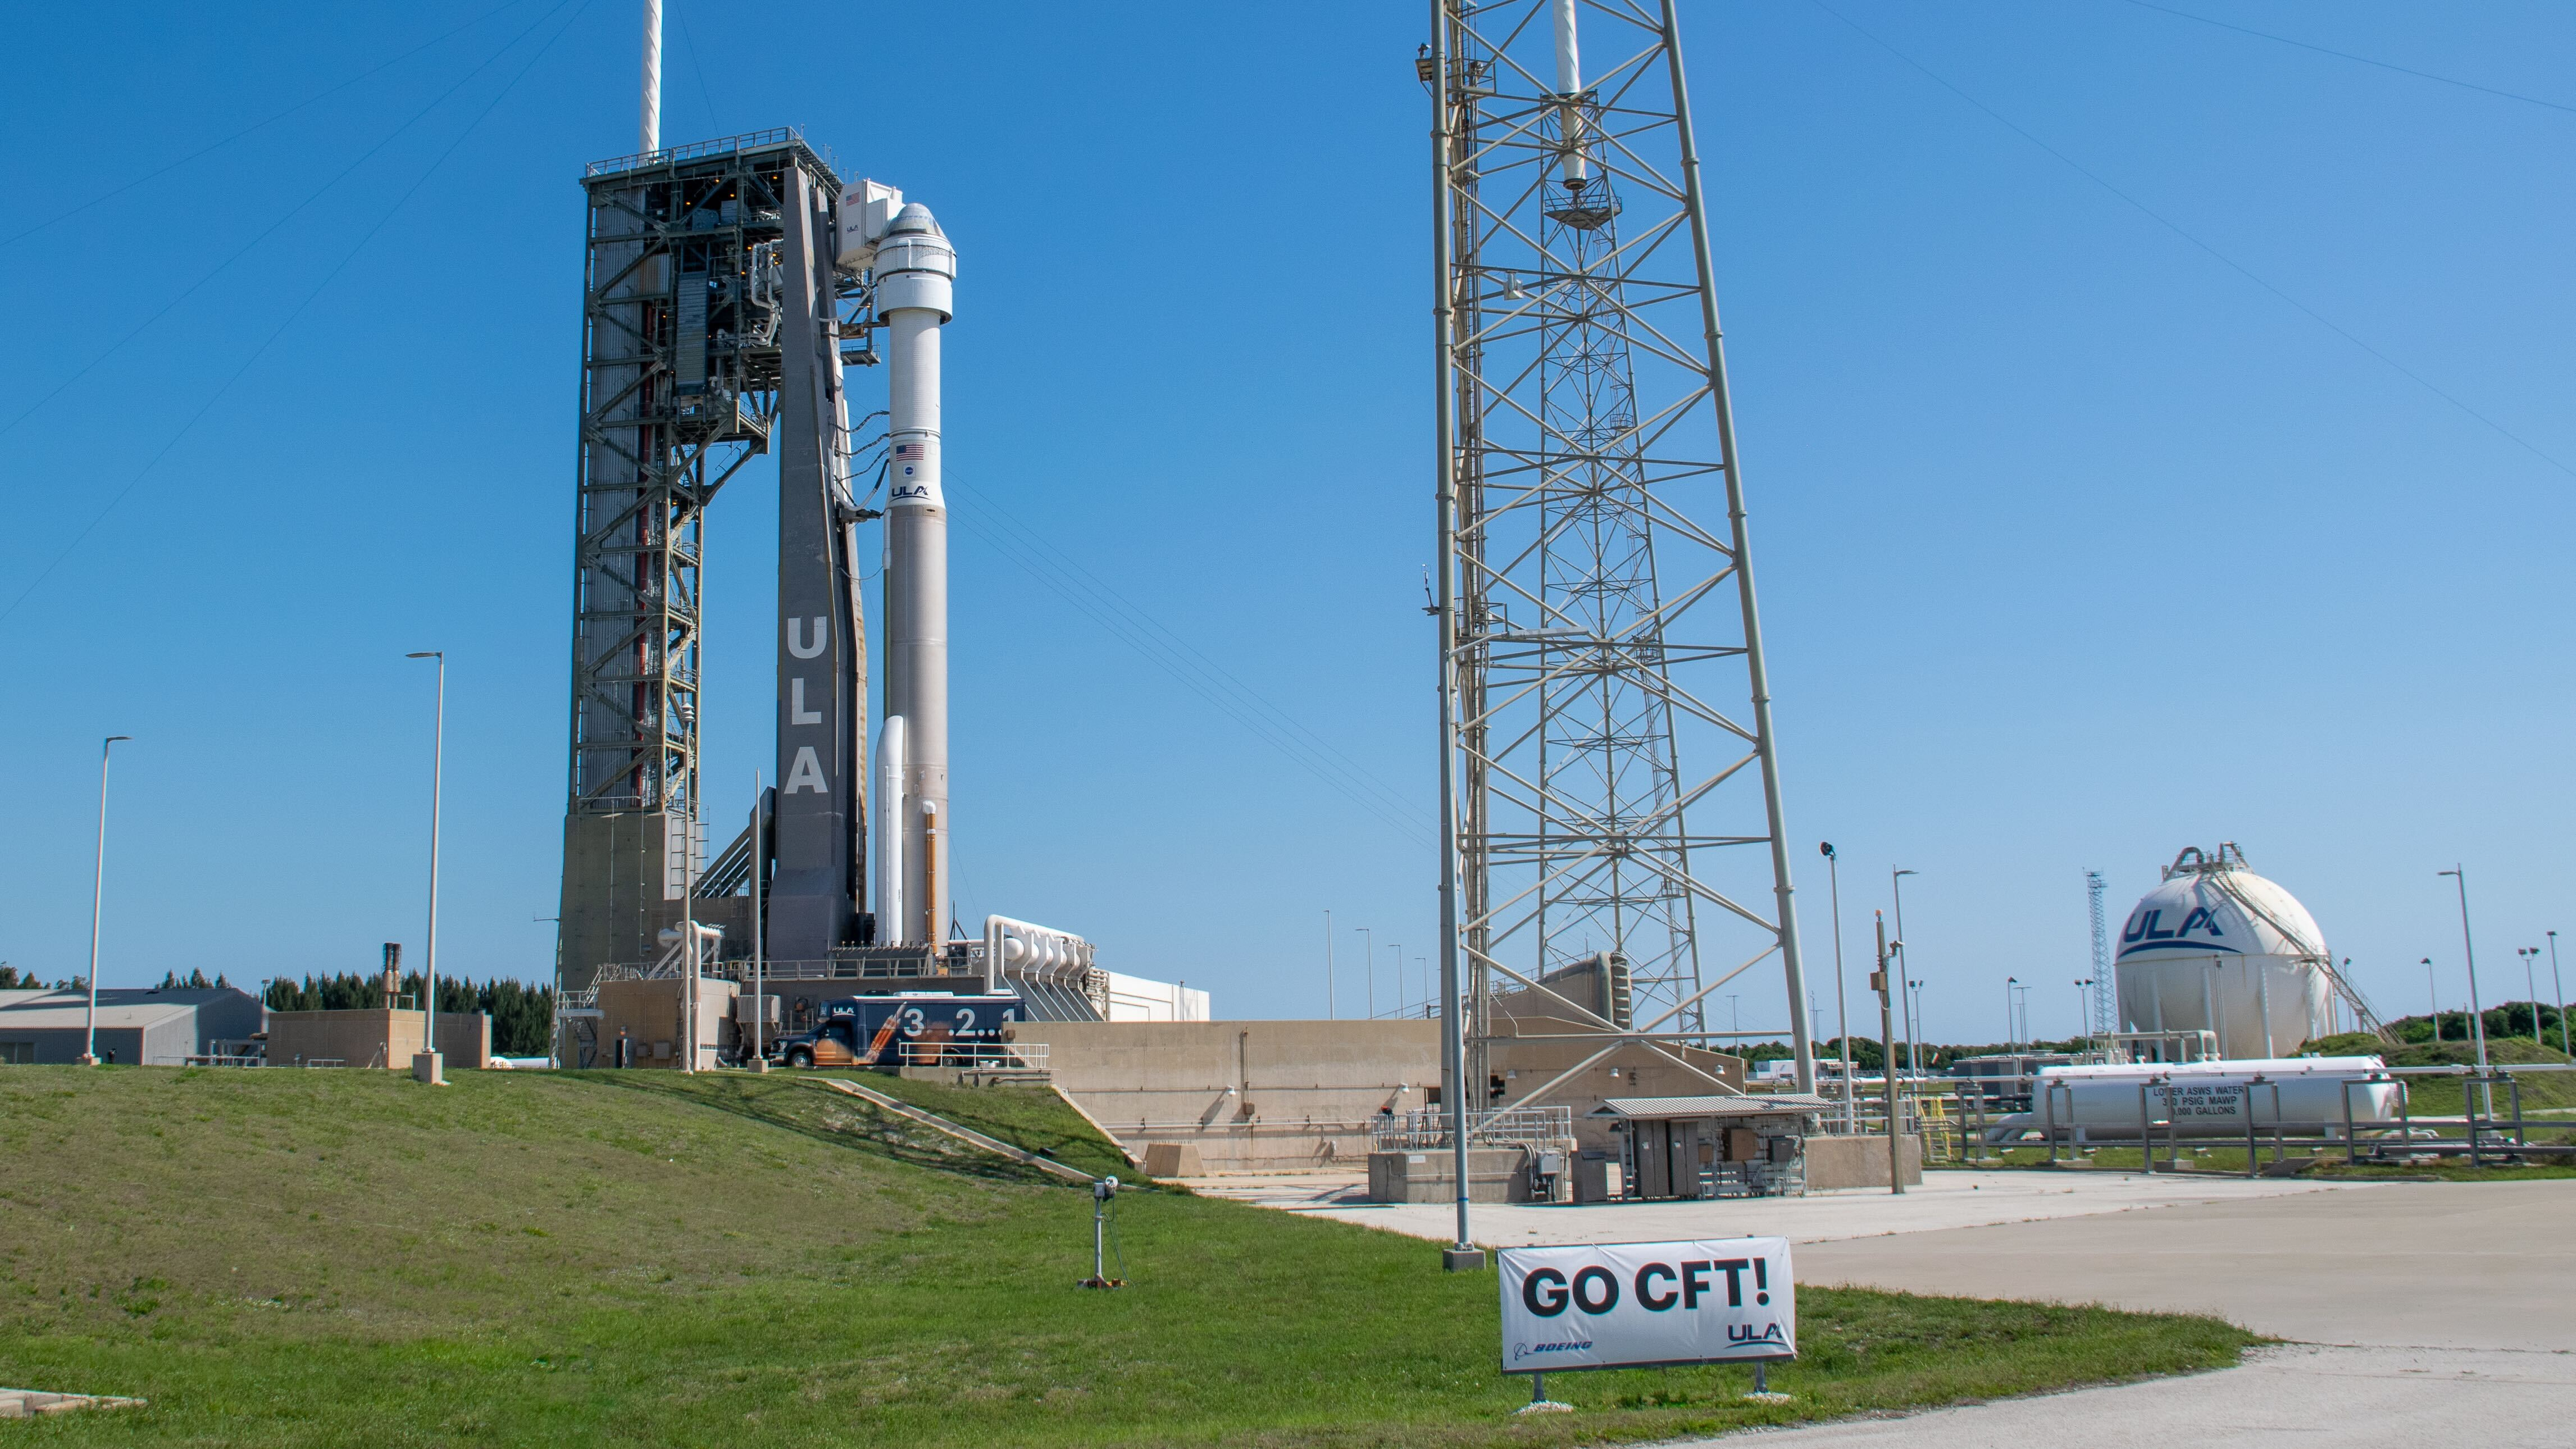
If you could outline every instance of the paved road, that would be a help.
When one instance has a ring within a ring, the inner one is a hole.
[[[2119,1306],[2215,1313],[2263,1333],[2309,1343],[2576,1353],[2576,1180],[2473,1184],[2379,1184],[2367,1190],[2180,1206],[2156,1212],[2068,1218],[1810,1245],[1796,1253],[1800,1281],[1857,1283],[1931,1293],[2112,1303]]]
[[[2289,1346],[2258,1351],[2242,1366],[2219,1373],[1887,1417],[1697,1442],[1737,1449],[2030,1449],[2035,1446],[2081,1445],[2088,1449],[2274,1449],[2288,1445],[2340,1449],[2420,1449],[2449,1443],[2479,1449],[2566,1449],[2576,1408],[2576,1361],[2560,1353]]]
[[[2576,1433],[2576,1181],[2405,1185],[1927,1232],[1805,1246],[1796,1255],[1802,1281],[2211,1312],[2294,1343],[2254,1354],[2244,1366],[2213,1374],[1765,1434],[1763,1449],[1997,1449],[2078,1441],[2098,1449],[2188,1444],[2197,1449],[2330,1443],[2337,1449],[2417,1449],[2448,1441],[2495,1449],[2564,1449]]]

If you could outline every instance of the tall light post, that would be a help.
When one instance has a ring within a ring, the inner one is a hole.
[[[2420,961],[2427,971],[2428,981],[2428,996],[2431,1002],[2431,1020],[2436,1044],[2443,1039],[2442,1025],[2440,1019],[2441,1010],[2438,987],[2432,962],[2428,955]]]
[[[434,1084],[444,1084],[435,1035],[436,1003],[436,941],[439,855],[443,776],[444,651],[420,651],[407,654],[408,659],[436,659],[436,689],[434,711],[433,790],[430,835],[427,926],[424,950],[424,1050],[415,1060],[415,1078]]]
[[[1904,877],[1919,873],[1910,869],[1894,869],[1891,876],[1899,970],[1899,1003],[1905,1017],[1909,1069],[1919,1076],[1920,1065],[1918,1007],[1912,988],[1920,983],[1910,982],[1910,942],[1902,923],[1901,881]]]
[[[2569,1040],[2570,1036],[2565,995],[2560,977],[2556,944],[2557,931],[2551,930],[2547,934],[2553,971],[2553,1004],[2560,1018],[2562,1041],[2562,1055],[2576,1057],[2576,1051],[2570,1051]]]
[[[1334,991],[1334,946],[1331,913],[1328,908],[1324,912],[1325,938],[1327,950],[1327,993],[1328,1021],[1336,1018]]]
[[[1881,1008],[1883,1074],[1891,1195],[1904,1193],[1901,1147],[1899,1076],[1894,1051],[1894,1033],[1890,997],[1891,986],[1902,987],[1891,976],[1892,958],[1884,914],[1874,912],[1877,969],[1870,976],[1870,988],[1877,994]],[[1901,950],[1901,939],[1893,944]]]
[[[751,901],[753,1044],[750,1067],[756,1072],[767,1071],[765,1024],[766,999],[765,984],[765,964],[764,875],[768,849],[763,828],[765,797],[761,772],[756,768],[750,825],[752,842],[750,891]]]
[[[1909,1030],[1908,1053],[1908,1074],[1919,1079],[1924,1075],[1920,1040],[1922,1014],[1920,992],[1925,983],[1919,979],[1908,979],[1905,984],[1908,988],[1912,1025]],[[1904,952],[1900,943],[1899,952],[1901,964]]]
[[[2533,1020],[2533,1039],[2535,1047],[2543,1046],[2539,1013],[2540,1002],[2536,990],[2536,973],[2535,960],[2541,948],[2517,948],[2518,954],[2522,956],[2526,967],[2527,989],[2532,1008]]]
[[[2004,1043],[2007,1053],[2011,1052],[2015,1044],[2013,992],[2018,983],[2018,976],[2008,976],[2006,984],[2007,1026]]]
[[[2476,1061],[2482,1075],[2490,1069],[2483,1029],[2482,1008],[2475,973],[2474,954],[2469,911],[2466,899],[2464,867],[2456,866],[2437,875],[2454,878],[2457,888],[2462,921],[2464,953],[2469,983],[2471,1027],[2476,1048]]]
[[[96,863],[94,873],[93,920],[87,987],[87,1003],[84,1050],[79,1059],[80,1065],[93,1066],[97,1064],[95,1040],[103,892],[104,855],[109,769],[113,743],[131,740],[131,736],[106,737],[103,741],[99,797]]]
[[[2483,1024],[2483,1012],[2475,974],[2474,954],[2469,912],[2466,899],[2464,865],[2456,864],[2454,869],[2437,873],[2454,878],[2457,888],[2462,920],[2464,953],[2470,993],[2470,1022],[2479,1074],[2483,1077],[2491,1073]],[[2482,1086],[2485,1114],[2492,1118],[2494,1111],[2492,1083]]]
[[[1837,851],[1829,842],[1820,842],[1820,851],[1829,862],[1837,995],[1837,1019],[1844,1125],[1845,1133],[1856,1132],[1856,1105],[1852,1089],[1852,1056],[1848,1022],[1839,904]]]
[[[2094,978],[2080,978],[2073,982],[2079,993],[2079,1030],[2074,1035],[2075,1039],[2080,1040],[2090,1033],[2091,1027],[2089,989],[2095,985]]]

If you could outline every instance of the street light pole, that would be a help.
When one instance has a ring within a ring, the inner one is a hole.
[[[1845,1133],[1856,1131],[1856,1106],[1852,1085],[1852,1057],[1848,1023],[1842,941],[1840,929],[1837,852],[1829,842],[1820,843],[1820,851],[1828,860],[1831,889],[1837,994],[1837,1014],[1844,1124]]]
[[[1327,991],[1328,1021],[1336,1018],[1334,998],[1334,947],[1330,909],[1323,912],[1327,951]]]
[[[2089,1002],[2091,998],[2086,994],[2095,983],[2092,978],[2075,979],[2074,984],[2079,992],[2079,1031],[2074,1035],[2079,1041],[2090,1032]]]
[[[2533,1018],[2533,1038],[2535,1047],[2543,1046],[2539,1013],[2539,1000],[2537,996],[2535,959],[2539,953],[2539,948],[2518,948],[2518,954],[2523,956],[2526,967],[2527,989],[2532,1006]]]
[[[2576,1057],[2576,1051],[2571,1051],[2569,1045],[2569,1026],[2563,985],[2560,979],[2555,929],[2547,933],[2553,970],[2553,1004],[2560,1017],[2562,1040],[2562,1055]]]
[[[428,889],[428,915],[424,953],[424,1047],[422,1057],[415,1062],[415,1075],[434,1084],[444,1084],[435,1035],[436,1013],[436,935],[438,908],[438,876],[443,778],[444,651],[421,651],[408,654],[407,658],[436,660],[437,673],[434,712],[433,787]]]
[[[2431,1001],[2431,1019],[2435,1042],[2439,1043],[2443,1038],[2442,1025],[2440,1019],[2441,1011],[2438,988],[2433,965],[2428,955],[2421,962],[2427,970],[2428,982],[2428,995]]]
[[[2456,864],[2452,870],[2438,873],[2455,878],[2462,917],[2464,953],[2470,992],[2470,1014],[2477,1066],[2482,1078],[2491,1072],[2483,1026],[2483,1013],[2475,973],[2473,942],[2468,906],[2466,901],[2464,865]],[[2492,1117],[2494,1109],[2492,1083],[2482,1086],[2486,1116]]]
[[[2013,1016],[2013,989],[2018,983],[2018,976],[2008,976],[2006,986],[2007,1020],[2007,1030],[2004,1043],[2007,1053],[2011,1052],[2015,1044],[2014,1035],[2015,1030]]]
[[[1906,1022],[1909,1070],[1919,1075],[1920,1061],[1917,1003],[1911,991],[1909,941],[1902,923],[1901,881],[1903,877],[1919,873],[1910,869],[1894,869],[1891,876],[1896,932],[1899,998]]]
[[[1891,981],[1889,970],[1891,963],[1884,914],[1874,913],[1876,940],[1876,968],[1870,979],[1870,986],[1877,993],[1881,1008],[1883,1075],[1887,1134],[1892,1196],[1904,1193],[1902,1165],[1899,1086],[1893,1039],[1894,1031],[1889,991],[1892,985],[1902,985]]]
[[[2437,873],[2455,879],[2462,918],[2464,953],[2469,982],[2471,1027],[2476,1048],[2476,1061],[2482,1074],[2489,1070],[2489,1064],[2483,1026],[2482,1009],[2475,973],[2473,943],[2468,906],[2466,901],[2464,868],[2455,865],[2454,869]]]
[[[84,1050],[78,1063],[89,1067],[97,1064],[95,1040],[103,892],[104,853],[109,769],[113,743],[133,738],[120,735],[105,738],[102,749],[98,818],[96,863],[94,873],[93,922],[87,988],[87,1003]]]

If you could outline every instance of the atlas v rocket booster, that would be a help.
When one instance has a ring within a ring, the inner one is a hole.
[[[886,674],[874,835],[877,939],[880,944],[939,943],[949,925],[948,640],[947,516],[941,486],[941,328],[951,319],[955,253],[926,206],[904,203],[900,191],[864,180],[843,194],[840,264],[873,271],[875,312],[885,330],[889,393],[885,573]]]

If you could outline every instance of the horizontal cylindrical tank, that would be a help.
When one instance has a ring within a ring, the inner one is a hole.
[[[2165,880],[2137,903],[2124,924],[2117,950],[2115,978],[2124,1031],[2144,1033],[2209,1031],[2215,1035],[2218,1057],[2277,1058],[2333,1031],[2327,949],[2313,917],[2288,891],[2248,870],[2241,854],[2230,844],[2213,856],[2188,848],[2164,871]]]
[[[2154,1133],[2191,1137],[2244,1137],[2249,1106],[2255,1128],[2340,1134],[2349,1102],[2350,1120],[2357,1126],[2386,1126],[2399,1122],[2403,1085],[2385,1076],[2381,1058],[2366,1056],[2224,1061],[2185,1064],[2052,1067],[2039,1071],[2032,1111],[1998,1125],[2017,1131],[2048,1126],[2085,1128],[2090,1135],[2135,1139],[2143,1110],[2155,1121]]]

